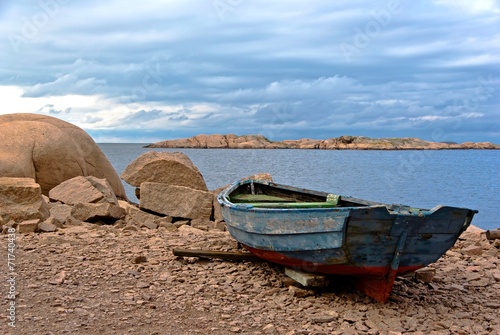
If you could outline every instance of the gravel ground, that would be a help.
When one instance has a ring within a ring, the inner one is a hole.
[[[215,230],[206,231],[187,226],[171,231],[164,228],[152,229],[124,230],[117,226],[102,226],[86,223],[49,233],[15,234],[15,282],[2,279],[2,286],[0,334],[214,334],[500,334],[500,298],[499,241],[489,242],[478,228],[470,228],[446,255],[430,267],[436,270],[434,278],[428,282],[409,277],[398,278],[388,303],[380,304],[352,289],[348,281],[339,279],[327,288],[312,290],[295,287],[285,276],[281,267],[267,263],[241,262],[174,257],[172,248],[203,248],[217,250],[236,250],[237,245],[226,232]],[[8,279],[12,276],[7,266],[8,235],[2,235],[0,275]],[[15,302],[15,328],[9,326],[9,305]],[[7,294],[13,286],[17,293],[14,300]]]

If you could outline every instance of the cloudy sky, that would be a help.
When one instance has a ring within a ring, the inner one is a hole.
[[[297,1],[230,0],[136,1],[70,1],[66,0],[10,1],[0,1],[0,94],[2,102],[0,113],[29,112],[55,116],[82,127],[98,142],[148,142],[213,133],[262,134],[274,140],[309,137],[319,139],[348,135],[361,135],[373,137],[417,137],[437,141],[491,141],[500,144],[500,0],[471,0]]]

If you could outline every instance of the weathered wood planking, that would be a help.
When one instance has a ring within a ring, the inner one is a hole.
[[[322,205],[328,197],[328,193],[307,190],[266,182],[246,180],[235,183],[220,193],[218,198],[227,227],[231,235],[253,253],[264,259],[290,267],[318,273],[352,275],[358,276],[357,287],[370,296],[380,301],[386,301],[396,276],[425,266],[439,259],[456,241],[459,235],[469,226],[476,211],[465,208],[438,206],[429,210],[400,205],[388,205],[344,196],[336,197],[339,202],[329,208]],[[275,197],[277,203],[273,209],[273,202],[266,202],[267,208],[259,208],[253,201],[249,202],[232,203],[230,199],[235,196],[241,199],[245,198],[246,193],[249,200],[258,196],[267,201]],[[284,205],[280,199],[296,199],[292,206]]]

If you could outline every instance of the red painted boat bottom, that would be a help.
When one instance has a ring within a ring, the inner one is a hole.
[[[280,253],[252,248],[244,245],[245,248],[255,255],[270,262],[280,264],[291,268],[313,273],[333,275],[343,275],[356,277],[356,281],[355,288],[359,291],[374,299],[379,302],[387,302],[394,283],[396,276],[415,271],[423,266],[421,265],[399,267],[398,269],[392,270],[390,266],[383,267],[379,266],[358,266],[347,264],[323,264],[310,262],[292,258]]]

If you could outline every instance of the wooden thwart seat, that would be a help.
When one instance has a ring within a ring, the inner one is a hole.
[[[338,203],[340,197],[335,195],[329,195],[325,201],[307,202],[300,202],[295,199],[275,196],[264,194],[239,194],[237,195],[231,196],[231,201],[234,203],[243,203],[254,207],[263,208],[329,208],[336,207]]]
[[[264,194],[237,194],[239,195],[231,196],[231,201],[234,203],[250,203],[248,202],[256,203],[260,202],[265,203],[280,202],[284,203],[289,202],[295,202],[295,199],[286,198],[275,196],[268,195]]]
[[[270,202],[267,203],[263,202],[247,203],[246,204],[254,207],[261,208],[285,208],[289,209],[294,208],[330,208],[337,207],[337,205],[333,203],[327,202]]]

